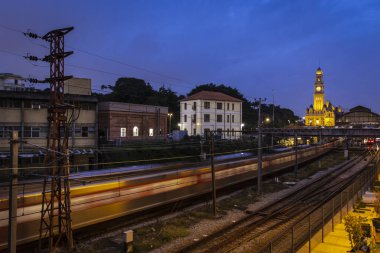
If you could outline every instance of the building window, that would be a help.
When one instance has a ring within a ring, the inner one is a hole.
[[[204,114],[204,122],[210,122],[210,114]]]
[[[223,115],[217,115],[217,122],[223,122]]]
[[[222,110],[223,108],[222,103],[217,103],[217,108],[218,110]]]
[[[234,110],[234,103],[232,103],[232,110]]]
[[[7,99],[1,99],[0,102],[0,107],[7,108],[20,108],[21,106],[21,100]]]
[[[196,114],[193,114],[192,117],[192,123],[196,123]]]
[[[151,127],[149,130],[149,136],[153,136],[153,129]]]
[[[184,110],[187,110],[187,103],[184,103]]]
[[[210,109],[210,102],[204,102],[204,109]]]
[[[227,122],[231,121],[230,120],[230,115],[227,115]]]
[[[204,131],[204,136],[209,136],[210,129],[209,128],[205,128]]]
[[[231,109],[230,108],[230,104],[228,102],[227,104],[227,110]]]
[[[233,129],[231,129],[231,135],[234,136],[235,136],[235,130]]]
[[[83,127],[79,127],[75,128],[75,136],[78,137],[88,137],[89,135],[89,133],[94,133],[95,128]]]
[[[88,137],[88,132],[89,134],[88,128],[89,127],[82,127],[82,137]]]
[[[120,137],[126,137],[126,128],[120,128]]]
[[[196,104],[197,106],[196,102],[193,102],[193,105],[192,110],[196,110]]]
[[[232,115],[231,122],[234,123],[234,115]]]
[[[187,122],[187,115],[184,115],[184,122]]]
[[[194,127],[193,131],[193,135],[196,135],[196,129]]]
[[[0,126],[0,138],[10,138],[12,131],[18,131],[20,130],[20,128],[16,126]],[[20,132],[19,132],[19,136],[21,136]]]
[[[227,136],[231,135],[230,134],[230,130],[228,128],[227,130]]]
[[[40,128],[38,127],[24,127],[24,137],[31,138],[31,137],[35,138],[40,137]]]
[[[139,130],[137,126],[134,126],[133,129],[133,136],[135,137],[139,136]]]

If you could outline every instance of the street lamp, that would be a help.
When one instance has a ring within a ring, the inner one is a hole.
[[[171,125],[171,119],[173,115],[173,113],[168,113],[169,119],[169,129],[170,133],[169,131],[170,134],[172,132]]]
[[[268,123],[270,122],[270,118],[268,117],[266,117],[265,122]]]
[[[178,123],[179,130],[181,130],[181,123]]]

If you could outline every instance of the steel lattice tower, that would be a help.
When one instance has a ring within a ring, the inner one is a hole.
[[[52,167],[44,180],[40,227],[40,231],[39,248],[42,249],[42,240],[48,238],[48,244],[49,252],[55,251],[56,248],[61,242],[67,244],[67,251],[73,251],[73,241],[71,224],[70,191],[69,177],[70,169],[68,149],[68,132],[67,111],[74,106],[65,103],[64,98],[64,81],[70,78],[64,76],[64,59],[74,52],[64,52],[64,36],[74,29],[70,27],[50,31],[42,38],[50,43],[50,55],[46,57],[50,64],[50,77],[48,80],[50,84],[50,105],[48,111],[48,116],[49,130],[47,140],[47,150],[45,162]],[[47,189],[50,182],[50,190]]]

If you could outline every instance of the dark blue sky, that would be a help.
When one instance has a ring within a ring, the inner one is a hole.
[[[66,38],[67,50],[74,50],[75,54],[67,59],[66,74],[93,79],[93,89],[99,89],[101,84],[114,84],[119,75],[142,78],[150,82],[156,88],[164,84],[180,94],[186,94],[196,85],[210,82],[221,83],[237,88],[248,98],[266,97],[271,101],[274,89],[276,104],[293,109],[299,116],[303,116],[306,107],[312,103],[313,86],[316,68],[320,65],[324,71],[326,96],[334,105],[341,105],[345,110],[359,104],[370,107],[374,111],[380,113],[380,90],[379,86],[380,64],[380,2],[363,0],[332,1],[285,0],[229,1],[176,0],[170,1],[153,0],[149,1],[29,1],[8,0],[1,3],[0,37],[0,71],[42,78],[48,75],[49,69],[32,65],[20,57],[4,53],[47,55],[46,43],[38,40],[29,40],[18,33],[4,28],[9,27],[23,32],[28,29],[42,35],[51,29],[69,26],[76,27]],[[121,64],[83,53],[83,50],[125,63]],[[101,70],[105,73],[92,71],[82,67]],[[45,62],[38,65],[46,66]]]

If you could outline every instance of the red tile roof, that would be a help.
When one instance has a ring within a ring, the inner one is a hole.
[[[181,101],[198,100],[204,100],[223,101],[237,102],[241,102],[243,101],[239,99],[225,94],[220,92],[210,91],[201,91],[197,93],[196,93],[181,100]]]

